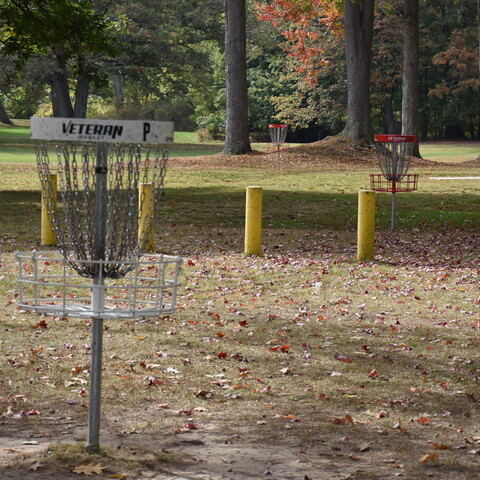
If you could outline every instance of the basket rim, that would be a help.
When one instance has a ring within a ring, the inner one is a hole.
[[[407,174],[399,181],[394,182],[385,178],[384,174],[370,174],[371,191],[372,190],[380,192],[401,193],[412,192],[417,190],[419,174]],[[395,190],[393,187],[393,183],[395,183]]]

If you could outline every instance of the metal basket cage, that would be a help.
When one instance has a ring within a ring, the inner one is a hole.
[[[271,142],[277,146],[284,144],[287,136],[288,129],[288,125],[284,124],[269,124],[269,133],[270,131]]]
[[[149,255],[124,262],[130,271],[123,277],[118,279],[102,279],[99,285],[93,284],[90,279],[78,275],[68,260],[58,252],[44,251],[35,252],[16,252],[19,274],[19,293],[18,304],[21,308],[45,314],[77,317],[82,318],[140,318],[166,315],[175,312],[177,288],[179,284],[179,272],[182,262],[181,257],[165,255]],[[93,289],[100,289],[105,299],[100,311],[94,311],[91,300]],[[108,261],[79,260],[75,258],[75,263],[96,263],[99,271],[103,271]]]
[[[386,192],[397,193],[417,191],[419,174],[407,174],[403,176],[402,180],[395,182],[393,182],[385,178],[383,174],[370,174],[370,185],[372,190],[379,192]]]

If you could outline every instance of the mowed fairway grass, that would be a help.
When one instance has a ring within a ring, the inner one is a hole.
[[[212,432],[238,434],[239,441],[254,445],[256,452],[275,444],[282,453],[300,449],[303,460],[281,478],[313,478],[320,471],[332,477],[353,467],[359,478],[472,479],[478,474],[480,429],[478,356],[480,323],[480,182],[479,143],[421,145],[423,157],[440,162],[413,164],[411,172],[420,174],[419,191],[397,195],[396,232],[390,232],[390,194],[376,194],[375,260],[363,263],[356,261],[357,196],[360,189],[369,188],[369,173],[379,173],[375,161],[340,168],[327,158],[297,167],[295,147],[282,154],[281,168],[277,171],[275,155],[270,165],[247,167],[245,162],[220,157],[221,143],[197,144],[190,134],[179,133],[167,174],[156,231],[155,250],[184,257],[177,312],[165,318],[107,321],[103,378],[102,430],[143,442],[144,451],[162,451],[162,435],[176,435],[179,444],[193,431],[205,443]],[[88,384],[90,321],[71,318],[41,316],[16,309],[17,271],[13,251],[39,249],[40,197],[34,154],[25,127],[0,127],[0,189],[2,230],[0,234],[1,291],[0,326],[4,334],[0,343],[1,367],[0,408],[5,426],[22,435],[19,412],[39,412],[28,417],[28,427],[47,433],[65,419],[76,425],[85,424]],[[263,187],[262,256],[244,256],[245,189],[252,184]],[[132,472],[167,467],[174,446],[147,467],[139,455],[127,466],[120,461],[125,451],[109,453],[110,474],[136,478]],[[263,478],[267,468],[252,457],[250,478]],[[47,456],[43,461],[60,471],[66,464]],[[205,451],[201,467],[206,471],[215,463]],[[186,471],[201,468],[176,457]],[[229,476],[225,469],[212,474]]]

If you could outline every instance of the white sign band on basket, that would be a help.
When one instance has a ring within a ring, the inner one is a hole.
[[[32,117],[30,125],[30,135],[32,139],[42,140],[73,141],[112,143],[139,143],[160,144],[173,142],[174,122],[130,120],[90,119]]]

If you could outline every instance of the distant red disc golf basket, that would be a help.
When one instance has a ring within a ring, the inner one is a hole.
[[[269,124],[269,129],[271,141],[275,146],[275,150],[273,150],[277,152],[277,169],[281,168],[280,167],[280,153],[285,142],[287,135],[289,126],[286,124]]]
[[[411,161],[411,146],[416,140],[416,136],[412,135],[382,135],[375,135],[375,149],[378,161],[382,174],[370,174],[370,184],[372,190],[380,192],[392,192],[391,226],[392,232],[395,228],[395,193],[410,192],[417,190],[418,184],[418,174],[407,174]]]

